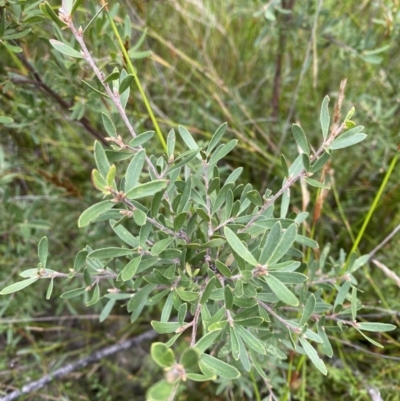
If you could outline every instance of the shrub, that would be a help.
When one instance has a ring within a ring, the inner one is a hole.
[[[279,385],[278,369],[291,351],[306,355],[320,372],[327,374],[327,368],[316,347],[329,359],[334,353],[327,333],[354,329],[375,346],[382,346],[364,332],[384,332],[396,328],[390,324],[357,321],[357,312],[363,306],[357,296],[358,284],[354,275],[368,260],[368,255],[359,256],[342,252],[337,259],[329,254],[329,244],[325,244],[320,252],[317,243],[301,231],[309,214],[289,212],[292,185],[300,181],[319,190],[326,189],[323,179],[315,179],[329,162],[334,151],[354,145],[365,139],[363,128],[352,121],[354,107],[339,125],[338,118],[344,87],[341,92],[332,126],[326,96],[320,110],[321,144],[314,152],[301,126],[294,124],[291,129],[300,155],[289,165],[283,155],[281,159],[284,178],[280,189],[274,194],[268,189],[261,194],[249,184],[238,183],[242,167],[227,172],[227,164],[220,163],[235,147],[238,141],[225,139],[226,123],[218,128],[207,145],[202,147],[184,126],[178,126],[179,137],[189,150],[176,152],[176,132],[172,128],[165,143],[156,123],[156,132],[164,149],[164,155],[148,154],[147,147],[155,133],[151,130],[137,135],[125,111],[130,87],[135,81],[144,97],[136,72],[127,57],[128,71],[116,68],[106,77],[85,45],[82,28],[75,28],[72,17],[77,8],[70,0],[64,0],[59,18],[44,6],[44,11],[62,27],[70,29],[80,49],[58,40],[50,40],[52,46],[67,58],[85,59],[104,88],[97,92],[115,106],[116,116],[99,112],[108,136],[109,149],[96,140],[94,147],[95,168],[92,173],[93,185],[105,199],[93,205],[81,214],[77,225],[83,228],[95,223],[108,222],[122,246],[93,249],[88,245],[76,255],[74,265],[69,272],[56,271],[48,267],[48,240],[43,236],[38,247],[39,264],[37,268],[25,270],[20,274],[24,279],[3,289],[1,294],[9,294],[24,289],[39,280],[50,280],[46,298],[51,298],[54,279],[77,279],[81,286],[63,293],[62,298],[83,297],[86,305],[103,304],[100,321],[105,320],[117,302],[125,303],[132,322],[138,320],[146,306],[160,313],[150,324],[158,334],[170,334],[169,341],[152,343],[151,354],[155,362],[165,370],[165,378],[151,387],[148,392],[149,400],[172,400],[184,382],[218,380],[222,388],[254,371],[270,386]],[[133,138],[128,141],[115,129],[114,118],[120,119]],[[115,34],[120,38],[117,28],[105,8]],[[190,332],[189,341],[181,335]]]

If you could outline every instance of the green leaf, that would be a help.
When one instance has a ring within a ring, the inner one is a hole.
[[[131,189],[126,193],[126,197],[129,199],[137,199],[145,197],[154,195],[156,193],[166,188],[168,184],[168,180],[155,180],[144,184],[140,184],[135,187]]]
[[[290,248],[293,244],[296,238],[297,232],[297,226],[294,222],[285,230],[272,254],[268,260],[268,264],[272,264],[277,262],[285,255],[286,255]]]
[[[283,302],[289,305],[293,306],[297,306],[299,305],[299,301],[296,297],[283,283],[273,276],[271,275],[267,275],[269,276],[265,276],[265,280],[268,284],[274,294]]]
[[[10,117],[2,116],[0,116],[0,124],[5,124],[3,125],[11,124],[15,121]]]
[[[99,190],[99,191],[106,192],[106,189],[108,186],[106,179],[102,176],[98,170],[94,169],[92,171],[92,182],[95,188]]]
[[[109,299],[109,300],[104,307],[101,312],[99,317],[99,321],[100,323],[105,321],[111,312],[116,302],[116,300],[114,299]]]
[[[257,206],[261,207],[263,205],[263,201],[258,191],[257,190],[253,190],[248,192],[247,191],[246,198],[248,199],[254,204]]]
[[[170,397],[175,386],[173,383],[169,383],[164,380],[162,380],[155,384],[156,385],[151,386],[146,395],[146,400],[149,401],[167,401]]]
[[[166,368],[171,367],[175,362],[175,357],[173,352],[172,349],[168,348],[164,343],[156,342],[151,345],[151,356],[154,361],[160,366]]]
[[[17,282],[6,287],[0,292],[1,295],[5,295],[13,293],[21,290],[27,287],[35,282],[39,279],[39,277],[31,278]]]
[[[215,132],[212,137],[207,148],[207,150],[206,152],[208,156],[212,150],[217,146],[226,131],[227,125],[227,123],[223,123]]]
[[[351,286],[351,282],[352,281],[348,280],[344,282],[340,288],[336,297],[334,305],[334,310],[337,311],[336,307],[339,305],[341,306],[346,298],[348,293]]]
[[[104,127],[107,133],[110,137],[112,137],[116,138],[116,129],[112,121],[108,115],[102,112],[101,114]]]
[[[242,364],[242,365],[247,372],[250,372],[251,368],[251,365],[247,350],[246,349],[244,345],[244,343],[242,339],[238,334],[237,337],[239,348],[239,359]]]
[[[53,9],[48,2],[43,2],[39,4],[39,7],[44,16],[48,19],[51,20],[57,24],[59,28],[62,28],[66,26],[66,23],[62,21],[61,20],[54,11]],[[8,39],[5,36],[4,39]]]
[[[178,321],[180,325],[183,325],[186,317],[187,311],[187,303],[182,303],[178,310]],[[167,289],[166,291],[168,291]]]
[[[119,88],[119,94],[121,95],[129,88],[132,83],[134,79],[134,77],[132,74],[128,74],[121,80]]]
[[[215,330],[217,331],[212,331],[206,334],[195,344],[195,348],[201,353],[202,353],[209,348],[214,344],[217,337],[221,334],[221,330]]]
[[[198,156],[199,149],[197,149],[187,152],[185,152],[185,157],[182,158],[180,157],[176,159],[176,164],[173,165],[168,171],[169,174],[185,165],[191,161],[194,157]]]
[[[190,150],[198,150],[199,148],[192,136],[186,128],[180,125],[179,124],[178,131],[181,137]],[[197,158],[201,160],[201,156],[198,154],[197,153]]]
[[[142,258],[142,255],[138,255],[140,256],[134,258],[128,263],[125,266],[121,272],[121,278],[124,282],[125,281],[132,279],[134,275],[135,275]]]
[[[236,368],[218,359],[207,354],[202,354],[200,358],[200,363],[203,364],[217,375],[223,378],[231,380],[238,378],[240,376],[240,372]]]
[[[327,355],[330,359],[333,355],[333,350],[331,344],[325,331],[325,327],[323,325],[325,318],[323,318],[318,321],[317,330],[318,328],[318,334],[321,338],[323,341],[322,347],[324,351],[325,355]]]
[[[179,329],[182,326],[177,322],[164,322],[152,321],[151,324],[155,331],[160,334],[172,333]]]
[[[292,125],[292,130],[293,136],[297,144],[302,151],[308,156],[310,155],[310,151],[307,139],[303,130],[299,125],[295,124]]]
[[[312,362],[322,374],[326,375],[327,374],[327,370],[325,365],[321,358],[319,357],[317,352],[307,340],[301,337],[300,336],[299,340],[305,352]]]
[[[213,154],[210,159],[208,163],[211,166],[227,155],[236,145],[238,141],[239,140],[233,139],[226,144],[222,145],[219,147],[217,149]]]
[[[91,259],[108,259],[131,255],[131,254],[135,252],[135,250],[131,249],[115,247],[107,247],[109,248],[104,248],[92,251],[86,256]]]
[[[214,380],[216,379],[216,375],[212,374],[206,375],[204,375],[196,373],[187,373],[186,376],[189,379],[198,382],[202,382]]]
[[[114,181],[116,174],[116,167],[113,163],[113,165],[111,165],[106,177],[107,185],[110,187],[115,187],[115,183]]]
[[[228,285],[226,285],[224,289],[224,294],[225,306],[227,310],[231,310],[233,305],[233,293],[231,287]]]
[[[105,78],[103,82],[106,83],[110,83],[108,82],[114,81],[119,79],[120,73],[118,70],[115,70]],[[102,114],[104,114],[103,112]]]
[[[66,44],[57,40],[51,39],[50,38],[50,43],[55,49],[63,54],[76,58],[83,58],[82,54]]]
[[[133,312],[131,315],[131,323],[135,322],[140,315],[146,303],[147,299],[149,295],[153,290],[156,286],[152,284],[148,284],[136,292],[132,298],[128,301],[127,308],[128,312]]]
[[[125,193],[128,193],[131,189],[135,188],[138,182],[143,169],[144,164],[146,156],[146,151],[143,149],[136,153],[136,154],[130,162],[126,171],[125,180]]]
[[[174,242],[174,237],[168,237],[158,241],[152,246],[151,250],[151,254],[154,256],[158,255],[162,252],[170,245],[173,240]]]
[[[299,284],[304,282],[307,280],[307,276],[303,274],[296,272],[275,271],[269,271],[269,274],[273,276],[285,284]]]
[[[264,346],[262,342],[252,334],[240,325],[235,325],[235,330],[236,328],[237,333],[243,340],[247,345],[248,347],[261,354],[266,354],[266,351]]]
[[[325,97],[322,103],[320,115],[320,121],[323,135],[323,139],[326,140],[328,135],[330,123],[330,118],[328,105],[330,100],[328,96],[325,96]]]
[[[366,134],[360,133],[361,134],[356,134],[349,137],[343,138],[340,137],[332,142],[332,143],[328,148],[332,150],[340,149],[348,147],[363,141],[367,136]]]
[[[46,236],[43,236],[38,245],[38,256],[43,269],[47,268],[46,267],[47,260],[48,254],[48,240]]]
[[[229,268],[224,264],[218,260],[216,260],[215,263],[215,265],[219,272],[225,277],[229,278],[233,275],[232,274]]]
[[[232,355],[235,360],[238,360],[240,355],[239,344],[238,338],[236,332],[236,331],[233,327],[229,327],[230,337],[231,349]]]
[[[289,177],[289,172],[287,162],[285,157],[282,153],[280,158],[284,176],[287,178]]]
[[[324,167],[329,160],[330,160],[331,154],[326,152],[324,152],[312,165],[310,169],[311,174],[312,173],[315,173]]]
[[[355,108],[353,105],[347,114],[344,121],[346,122],[351,120],[351,119],[355,112]]]
[[[266,264],[267,262],[271,257],[274,251],[278,245],[280,240],[282,227],[280,222],[278,220],[273,226],[267,237],[266,241],[261,253],[259,260],[262,265]]]
[[[110,220],[110,223],[111,227],[118,237],[133,248],[137,248],[139,245],[139,240],[132,235],[121,223],[117,225],[117,221],[115,220]]]
[[[54,278],[51,278],[46,294],[46,300],[49,300],[51,297],[53,289],[54,283]]]
[[[143,226],[146,224],[147,220],[147,215],[142,210],[138,209],[136,209],[133,213],[133,218],[135,222],[138,226]]]
[[[167,151],[168,163],[172,163],[173,161],[173,157],[176,143],[176,139],[175,130],[173,129],[171,129],[167,137]]]
[[[369,337],[364,333],[360,330],[357,329],[357,330],[367,341],[376,346],[380,348],[384,348],[382,344],[381,344]]]
[[[236,253],[242,258],[246,261],[253,266],[255,266],[259,263],[257,261],[247,248],[231,229],[227,227],[224,227],[224,233],[229,244],[234,252]]]
[[[351,305],[352,321],[356,321],[357,313],[357,289],[358,288],[354,287],[352,289],[351,301]]]
[[[199,359],[199,352],[197,349],[193,348],[189,348],[184,351],[179,363],[183,365],[185,369],[190,369],[194,368],[197,364]]]
[[[261,325],[264,321],[265,320],[261,317],[255,316],[254,317],[250,317],[241,319],[235,319],[235,323],[236,325],[240,325],[246,327],[257,327]]]
[[[152,138],[154,135],[154,131],[146,131],[130,141],[129,144],[131,147],[135,147],[140,146],[152,139]]]
[[[90,306],[96,304],[100,298],[100,289],[98,281],[93,291],[92,297],[90,301],[85,304],[88,306]]]
[[[200,304],[202,304],[206,303],[210,296],[215,286],[216,282],[216,278],[215,276],[211,278],[211,279],[207,284],[204,290],[200,300]]]
[[[93,91],[99,95],[105,98],[110,99],[110,97],[106,94],[97,89],[84,80],[82,78],[81,82]]]
[[[181,299],[186,302],[190,302],[195,300],[198,298],[199,294],[198,292],[190,291],[186,290],[182,288],[177,288],[176,291]]]
[[[81,295],[85,293],[86,291],[86,287],[82,287],[80,288],[79,288],[67,291],[60,296],[61,298],[66,299],[70,299]]]
[[[360,330],[368,331],[373,332],[386,332],[391,331],[396,329],[396,326],[391,324],[382,323],[366,322],[361,322],[356,324],[356,327]]]
[[[363,255],[356,259],[352,265],[348,268],[349,273],[353,273],[359,269],[362,266],[367,263],[370,258],[370,255],[366,254],[368,255]]]
[[[305,306],[303,312],[300,322],[299,321],[300,326],[303,326],[313,314],[316,306],[316,299],[314,295],[312,293],[308,298]]]
[[[97,167],[101,175],[105,178],[106,178],[110,168],[110,164],[108,160],[105,152],[103,148],[103,147],[99,141],[95,141],[94,148],[94,155]]]

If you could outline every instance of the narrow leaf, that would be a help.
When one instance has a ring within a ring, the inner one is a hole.
[[[178,131],[181,137],[190,150],[195,150],[199,149],[199,148],[192,136],[186,128],[180,125],[178,128]],[[198,154],[197,153],[197,158],[201,160],[201,156]]]
[[[50,43],[54,49],[55,48],[58,51],[65,55],[77,58],[83,58],[82,54],[66,44],[57,40],[51,39],[50,38]]]
[[[41,265],[42,263],[42,268],[46,268],[47,259],[48,255],[48,240],[46,236],[44,238],[43,236],[38,245],[38,255]]]
[[[299,340],[303,348],[307,355],[320,372],[325,375],[327,374],[327,370],[325,365],[321,358],[319,357],[317,352],[307,340],[301,337],[300,336]]]
[[[303,130],[299,125],[295,124],[292,125],[292,130],[293,136],[297,144],[302,151],[308,156],[310,155],[310,151],[307,139]]]
[[[109,210],[116,205],[115,204],[115,203],[107,200],[93,205],[84,211],[80,216],[78,222],[78,227],[82,228],[88,225],[95,220],[102,214]]]
[[[227,125],[227,123],[224,123],[216,130],[211,139],[208,146],[206,153],[209,155],[212,150],[217,146],[226,131]]]
[[[125,180],[125,193],[127,193],[136,186],[138,182],[143,169],[144,164],[146,156],[146,153],[144,149],[142,149],[135,155],[129,164],[126,171]]]
[[[88,258],[93,259],[109,259],[117,257],[125,256],[130,255],[135,252],[135,250],[124,248],[112,247],[108,247],[110,248],[105,248],[96,250],[91,252],[87,255]]]
[[[156,180],[143,184],[137,185],[137,186],[131,189],[126,193],[126,197],[129,199],[137,199],[149,196],[151,196],[160,191],[164,189],[165,189],[168,184],[168,180]]]
[[[235,252],[242,258],[246,261],[253,266],[255,266],[258,264],[257,261],[251,253],[247,248],[231,229],[227,227],[224,228],[224,233],[229,244],[234,251]]]
[[[269,275],[264,278],[265,279],[271,289],[278,298],[283,302],[289,305],[293,306],[297,306],[299,305],[299,301],[296,297],[283,283],[273,276]]]
[[[391,324],[382,323],[364,322],[360,322],[362,323],[357,323],[357,328],[361,330],[373,332],[386,332],[391,331],[396,329],[396,326]]]
[[[152,321],[151,324],[153,328],[157,333],[161,334],[172,333],[179,329],[180,325],[179,322],[162,322]]]
[[[366,134],[360,133],[361,134],[356,134],[349,137],[343,138],[340,137],[332,142],[332,143],[329,147],[329,149],[335,150],[336,149],[340,149],[348,147],[363,141],[367,136]]]
[[[142,258],[142,255],[139,256],[134,258],[127,264],[126,264],[121,273],[121,277],[123,281],[126,281],[132,279],[136,273],[137,270],[139,265]]]
[[[217,375],[223,378],[232,380],[240,376],[240,372],[232,366],[218,359],[207,354],[202,354],[200,360],[203,364]]]
[[[16,292],[21,290],[27,287],[37,281],[40,278],[28,278],[30,279],[23,280],[19,282],[12,284],[4,288],[0,293],[2,295],[4,295]]]
[[[322,103],[320,115],[320,120],[323,136],[323,138],[325,141],[328,135],[330,123],[330,118],[328,105],[330,100],[328,96],[325,96],[325,97]]]

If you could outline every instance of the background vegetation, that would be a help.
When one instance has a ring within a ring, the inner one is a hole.
[[[238,137],[240,147],[229,161],[232,166],[246,164],[244,178],[260,189],[279,187],[282,177],[279,161],[280,154],[295,155],[297,150],[288,130],[292,122],[300,122],[305,130],[318,136],[317,115],[321,101],[326,94],[335,100],[341,79],[348,78],[344,109],[356,108],[355,120],[367,127],[368,138],[360,145],[338,155],[327,174],[332,188],[325,201],[321,218],[309,225],[319,243],[331,242],[334,249],[350,250],[398,147],[399,77],[399,4],[397,0],[355,2],[277,0],[273,1],[207,0],[132,1],[110,2],[110,10],[121,27],[127,49],[132,48],[147,28],[147,34],[140,48],[129,51],[164,134],[179,123],[192,128],[191,132],[206,141],[219,124],[227,120],[231,138]],[[46,234],[50,241],[50,262],[54,268],[68,270],[77,251],[88,243],[99,245],[107,236],[93,228],[78,230],[76,223],[79,215],[97,196],[88,178],[93,167],[92,151],[93,139],[105,136],[98,113],[105,105],[82,80],[96,87],[91,71],[71,62],[67,69],[47,40],[65,34],[42,15],[37,1],[0,1],[0,9],[6,6],[6,16],[21,32],[30,29],[24,37],[0,40],[0,115],[13,117],[14,123],[1,126],[0,145],[0,288],[16,279],[21,268],[35,266],[37,241]],[[99,324],[96,307],[90,309],[53,295],[50,302],[45,300],[46,288],[38,283],[23,292],[0,298],[0,391],[20,386],[102,346],[133,336],[147,328],[146,317],[132,326],[124,309],[114,311],[106,322]],[[331,361],[327,379],[291,356],[285,399],[328,400],[343,396],[358,400],[372,400],[371,387],[379,390],[384,400],[399,400],[399,331],[387,334],[385,351],[372,348],[354,333],[344,341],[336,341],[338,359]],[[49,385],[40,395],[41,399],[86,400],[144,399],[145,390],[160,372],[148,358],[148,346],[144,345],[133,353],[119,354]],[[399,325],[399,283],[372,264],[358,276],[364,289],[365,314]],[[369,253],[400,223],[399,174],[395,169],[360,243],[360,253]],[[101,14],[86,33],[100,65],[111,64],[122,66],[124,62]],[[138,132],[153,126],[139,94],[131,95],[127,109]],[[392,271],[398,272],[399,237],[394,237],[375,257]],[[253,388],[222,390],[217,399],[251,399]],[[192,389],[188,399],[214,399],[215,387],[208,383]],[[101,8],[97,2],[83,1],[82,25]],[[302,210],[305,197],[299,189],[292,203]],[[316,201],[312,195],[307,210],[313,212]],[[161,153],[161,148],[155,137],[154,152]],[[125,22],[125,14],[130,15],[131,25]],[[50,1],[56,10],[60,4]],[[62,284],[74,288],[74,282]],[[32,395],[21,399],[39,399]]]

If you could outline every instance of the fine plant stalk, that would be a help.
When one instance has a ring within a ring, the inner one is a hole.
[[[398,158],[398,153],[393,158],[380,187],[367,214],[365,218],[362,226],[358,234],[350,252],[346,263],[343,269],[342,268],[342,273],[344,273],[348,263],[351,254],[357,251],[360,242],[363,236],[371,218],[377,206],[388,183],[395,166]]]
[[[144,90],[138,77],[138,74],[131,61],[118,30],[114,22],[109,13],[106,7],[106,14],[115,35],[117,39],[120,49],[122,52],[126,62],[129,73],[133,75],[136,84],[141,95],[146,108],[154,126],[156,133],[161,144],[164,150],[167,151],[167,146],[164,138],[156,118],[154,114]]]

